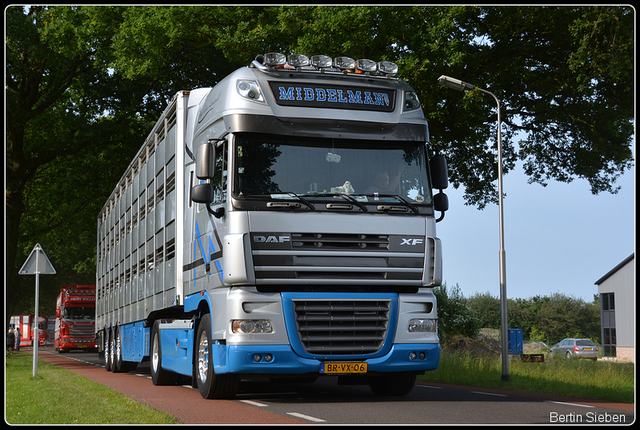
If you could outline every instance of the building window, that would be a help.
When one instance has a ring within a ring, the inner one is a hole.
[[[615,313],[615,300],[614,293],[601,293],[601,322],[602,332],[603,356],[608,357],[616,357],[616,336]]]

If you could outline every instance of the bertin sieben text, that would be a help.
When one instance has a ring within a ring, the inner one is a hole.
[[[626,416],[623,414],[611,414],[607,412],[588,412],[584,414],[571,413],[563,414],[556,412],[550,412],[549,418],[551,423],[626,423]]]

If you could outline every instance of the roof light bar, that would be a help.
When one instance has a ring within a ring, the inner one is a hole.
[[[382,61],[378,62],[368,59],[360,59],[356,60],[347,56],[341,56],[333,58],[325,55],[315,55],[310,57],[303,54],[293,54],[287,55],[275,52],[274,52],[259,55],[256,59],[259,63],[269,67],[273,67],[289,69],[294,68],[300,69],[311,66],[318,70],[329,69],[333,68],[345,72],[364,73],[368,75],[374,74],[391,76],[396,76],[398,72],[398,65],[390,61]]]

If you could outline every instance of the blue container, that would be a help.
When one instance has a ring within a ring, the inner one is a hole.
[[[521,329],[508,329],[508,345],[509,355],[522,355],[523,351],[523,334]]]

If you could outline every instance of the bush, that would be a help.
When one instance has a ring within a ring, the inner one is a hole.
[[[446,283],[432,290],[437,299],[438,325],[439,336],[442,343],[445,343],[454,336],[459,335],[475,338],[477,336],[480,326],[478,319],[472,313],[467,304],[467,300],[464,297],[458,285],[448,291]]]

